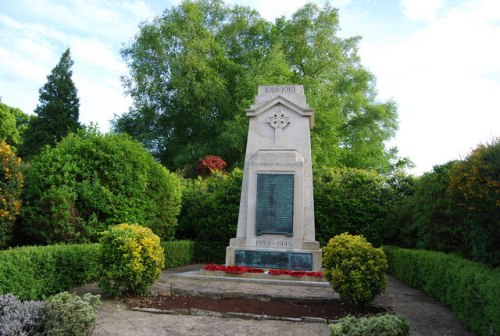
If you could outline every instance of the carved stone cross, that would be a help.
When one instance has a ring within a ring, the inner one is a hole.
[[[269,125],[275,129],[275,145],[281,145],[282,143],[282,129],[286,127],[291,121],[291,117],[284,114],[281,108],[282,107],[277,107],[271,117],[266,118],[266,122],[270,124]]]

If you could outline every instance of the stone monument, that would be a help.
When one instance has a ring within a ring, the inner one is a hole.
[[[259,86],[255,102],[246,112],[249,119],[249,127],[242,189],[236,238],[231,239],[226,251],[226,265],[236,265],[261,268],[317,271],[321,271],[322,254],[319,244],[315,239],[315,230],[310,135],[310,131],[314,123],[314,113],[306,102],[303,85],[281,85],[279,86]]]

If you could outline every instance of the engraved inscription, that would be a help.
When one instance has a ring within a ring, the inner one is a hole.
[[[272,240],[260,239],[256,239],[255,242],[255,246],[259,247],[274,248],[293,248],[293,241],[289,240]]]
[[[304,162],[299,161],[300,162],[247,162],[246,164],[252,167],[300,167],[304,166]]]
[[[291,86],[292,87],[281,87],[277,86],[279,87],[266,87],[265,89],[265,93],[295,93],[295,87]]]
[[[256,235],[269,234],[284,234],[288,236],[293,236],[293,214],[294,174],[257,174],[257,191],[256,214]]]

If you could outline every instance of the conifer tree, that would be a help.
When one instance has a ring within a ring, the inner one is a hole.
[[[70,55],[69,47],[62,55],[59,62],[47,77],[47,82],[39,91],[39,103],[34,111],[37,116],[31,119],[29,125],[23,144],[20,150],[20,155],[24,158],[29,158],[39,153],[45,145],[53,145],[68,134],[81,128],[79,121],[79,99],[77,95],[77,90],[72,79],[72,72],[71,68],[74,63]]]

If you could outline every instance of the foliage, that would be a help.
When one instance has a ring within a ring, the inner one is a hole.
[[[6,294],[4,295],[0,295],[0,336],[10,336],[14,335],[19,336],[38,335],[43,331],[43,327],[46,320],[44,309],[44,302],[34,301],[27,301],[23,302],[15,296],[11,294]]]
[[[213,242],[209,241],[195,241],[195,248],[194,257],[196,262],[203,263],[224,263],[226,255],[226,249],[230,240],[225,241],[217,241]]]
[[[216,171],[224,173],[227,164],[223,161],[220,157],[211,155],[208,155],[203,158],[199,160],[198,161],[196,168],[197,173],[202,176],[206,176]]]
[[[470,256],[474,259],[495,266],[500,266],[500,137],[490,144],[481,145],[472,151],[468,157],[454,165],[450,173],[449,189],[456,199],[456,203],[464,217],[462,218],[465,227],[464,234],[464,240],[470,243]]]
[[[186,180],[186,184],[183,195],[182,208],[179,218],[179,226],[177,232],[177,239],[190,239],[199,242],[222,242],[227,245],[230,239],[236,236],[236,232],[238,217],[238,213],[243,173],[240,169],[235,169],[228,174],[216,173],[204,179],[200,177],[193,180]],[[211,260],[213,263],[217,260]]]
[[[47,320],[45,326],[46,335],[51,336],[62,336],[66,335],[85,336],[91,335],[96,325],[96,314],[95,309],[100,303],[100,295],[94,296],[89,293],[85,294],[82,298],[74,294],[64,292],[53,296],[47,300],[44,308]]]
[[[114,130],[128,133],[138,140],[170,169],[182,169],[186,165],[209,153],[226,158],[229,167],[242,166],[248,125],[242,111],[251,105],[258,85],[292,83],[304,85],[308,102],[316,110],[316,125],[312,134],[313,159],[316,165],[346,166],[387,172],[399,165],[396,149],[386,149],[384,143],[393,136],[397,128],[397,111],[393,101],[375,102],[375,78],[361,64],[357,53],[359,38],[339,38],[338,11],[328,5],[321,8],[314,4],[307,4],[292,15],[291,19],[280,18],[274,23],[266,21],[255,11],[245,7],[225,5],[221,0],[196,0],[182,2],[151,21],[143,24],[135,38],[123,48],[122,55],[129,68],[129,75],[124,78],[124,84],[133,99],[132,109],[114,121]]]
[[[30,117],[19,109],[11,107],[5,104],[0,101],[0,141],[4,141],[12,146],[14,151],[16,151],[16,147],[20,145],[23,141],[24,132],[26,131],[28,122]]]
[[[28,235],[42,243],[73,242],[95,242],[99,231],[123,221],[140,222],[151,229],[165,240],[169,240],[173,238],[181,203],[181,180],[156,162],[152,156],[142,146],[125,135],[101,134],[97,130],[89,129],[68,136],[53,148],[48,148],[32,160],[26,171],[26,187],[23,194],[25,203],[22,213],[22,224]]]
[[[392,247],[384,247],[389,263],[390,273],[408,285],[421,290],[436,298],[451,309],[464,326],[478,335],[495,335],[500,333],[500,282],[500,270],[489,268],[479,263],[466,260],[455,255],[421,250],[415,250]]]
[[[348,168],[332,168],[324,167],[320,169],[315,169],[313,174],[316,230],[316,238],[322,245],[326,244],[331,237],[346,232],[366,237],[369,241],[378,246],[391,239],[397,229],[397,224],[388,220],[394,205],[399,203],[412,189],[411,178],[401,174],[389,178],[372,171]]]
[[[464,159],[436,166],[433,170],[416,179],[414,185],[414,194],[410,193],[394,206],[388,219],[399,225],[399,231],[393,240],[396,244],[406,247],[415,247],[430,250],[456,253],[469,259],[479,261],[492,266],[500,266],[500,213],[499,209],[500,177],[500,142],[496,140],[489,144],[480,146]]]
[[[40,152],[45,145],[53,145],[64,137],[69,133],[74,132],[81,127],[78,121],[79,115],[79,99],[77,95],[77,90],[72,79],[72,73],[71,68],[74,62],[71,58],[69,47],[62,55],[58,63],[47,77],[47,82],[39,91],[39,103],[34,112],[39,117],[30,119],[24,141],[20,149],[20,156],[29,158]]]
[[[343,233],[332,238],[324,248],[323,264],[325,276],[331,284],[333,289],[338,292],[341,298],[351,303],[358,305],[366,305],[373,301],[376,295],[380,294],[384,291],[387,281],[384,273],[387,269],[387,262],[386,257],[382,249],[373,247],[364,237]]]
[[[331,336],[377,336],[381,335],[386,336],[410,336],[410,331],[409,326],[404,318],[390,314],[385,314],[383,315],[368,317],[361,317],[357,318],[352,316],[345,317],[340,319],[334,324],[330,325],[331,331]]]
[[[99,248],[99,244],[82,244],[80,245],[64,245],[21,247],[0,251],[0,294],[11,293],[23,299],[37,300],[59,292],[91,282],[97,279]]]
[[[114,296],[125,294],[137,294],[142,295],[146,294],[149,287],[158,279],[165,264],[164,252],[161,246],[159,237],[148,228],[137,225],[133,225],[125,223],[111,227],[109,231],[103,232],[101,240],[102,246],[102,251],[100,259],[100,272],[98,284],[103,290],[107,294]]]
[[[416,247],[424,249],[446,251],[444,252],[456,251],[466,244],[463,238],[464,228],[461,224],[461,219],[462,215],[457,209],[456,205],[452,196],[448,189],[449,185],[449,174],[455,163],[454,161],[443,165],[435,166],[433,172],[424,174],[419,180],[415,187],[414,202],[414,226],[417,236]]]
[[[195,243],[192,241],[184,240],[182,241],[161,242],[161,246],[164,252],[165,268],[173,268],[188,265],[194,263],[195,251]]]
[[[19,214],[21,205],[21,193],[23,186],[23,176],[21,170],[21,159],[17,157],[8,144],[2,140],[0,140],[0,249],[5,248],[8,244],[11,238],[13,225],[17,215]]]

